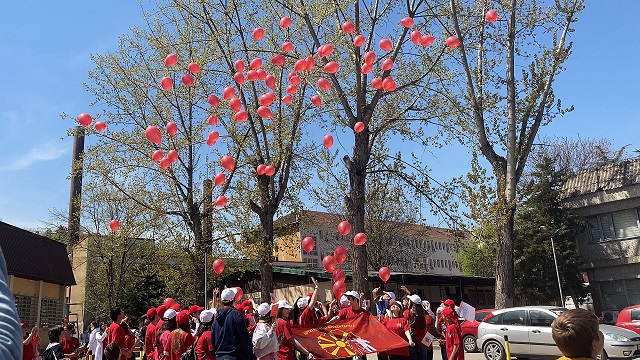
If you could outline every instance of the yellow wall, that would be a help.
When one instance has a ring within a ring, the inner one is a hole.
[[[295,232],[292,234],[279,235],[277,238],[277,257],[278,261],[294,261],[301,262],[300,240],[300,236],[299,232]]]
[[[12,293],[15,295],[19,295],[37,297],[38,295],[39,286],[38,281],[31,280],[17,277],[14,277]]]

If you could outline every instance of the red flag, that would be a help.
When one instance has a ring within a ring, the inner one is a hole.
[[[408,346],[406,341],[389,330],[372,316],[358,316],[352,319],[342,320],[324,327],[308,327],[292,326],[292,331],[296,340],[306,349],[310,351],[317,359],[332,359],[349,357],[390,350],[396,348]]]

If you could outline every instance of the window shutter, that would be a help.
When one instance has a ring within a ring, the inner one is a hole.
[[[620,239],[621,238],[626,238],[638,236],[640,235],[640,228],[638,225],[637,213],[636,209],[628,209],[630,210],[619,211],[613,213],[613,220],[615,231],[615,237]]]

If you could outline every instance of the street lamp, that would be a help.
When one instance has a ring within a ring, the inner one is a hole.
[[[556,254],[555,249],[554,240],[553,236],[557,234],[560,231],[565,229],[565,228],[564,224],[562,227],[553,232],[549,230],[546,226],[540,226],[540,230],[541,229],[545,231],[549,234],[551,240],[552,250],[554,261],[555,268],[560,296],[561,302],[562,307],[564,307],[564,298],[561,286],[561,284],[558,267]]]

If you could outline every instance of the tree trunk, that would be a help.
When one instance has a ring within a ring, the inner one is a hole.
[[[498,204],[496,212],[496,220],[498,228],[497,260],[496,271],[495,304],[495,308],[499,309],[513,306],[515,293],[514,284],[513,241],[513,236],[515,205],[513,201],[507,201],[508,198],[514,198],[510,194],[506,179],[508,171],[503,167],[506,163],[501,163],[504,165],[494,168],[494,173],[497,179],[498,197]]]
[[[267,214],[261,219],[262,225],[262,249],[260,259],[260,266],[261,282],[260,289],[262,302],[271,303],[271,292],[273,292],[273,266],[272,262],[273,254],[273,240],[274,236],[273,223],[273,214]]]

